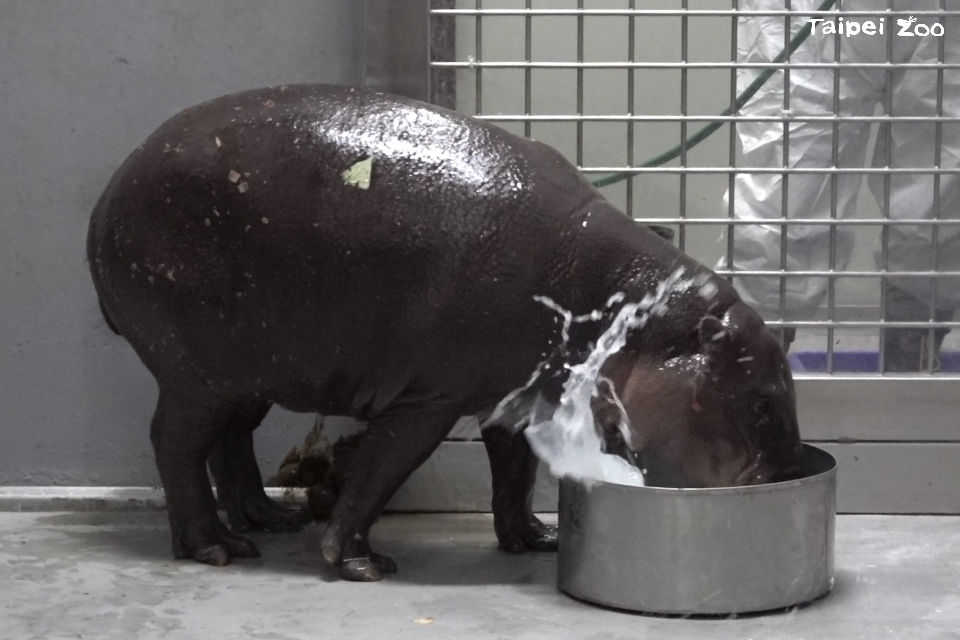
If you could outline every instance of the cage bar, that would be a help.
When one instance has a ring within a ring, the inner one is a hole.
[[[835,11],[803,10],[741,10],[737,8],[730,10],[656,9],[491,9],[446,9],[434,8],[429,11],[433,15],[522,17],[527,15],[546,17],[581,16],[614,17],[620,16],[631,17],[681,17],[685,15],[692,17],[781,17],[786,16],[802,18],[811,17],[819,17],[828,18],[837,16]],[[947,17],[960,16],[960,11],[918,10],[850,10],[843,13],[852,18],[911,16],[924,17]]]
[[[630,67],[627,71],[627,112],[629,117],[627,121],[627,138],[626,163],[628,167],[633,167],[635,162],[635,102],[635,69]],[[631,14],[628,18],[628,48],[627,57],[630,62],[635,62],[635,45],[636,35],[635,16]],[[634,189],[635,175],[630,175],[626,182],[626,212],[629,217],[634,218]],[[636,0],[629,0],[630,11],[635,9]],[[585,116],[576,116],[580,118]]]
[[[841,108],[840,94],[841,90],[839,69],[834,69],[832,73],[833,84],[832,113],[834,119],[832,123],[831,158],[831,166],[835,169],[839,167],[839,148],[840,126],[839,120]],[[831,322],[836,321],[836,284],[837,280],[833,273],[836,269],[837,257],[837,224],[829,227],[829,266],[830,276],[828,280],[828,317]],[[830,177],[830,199],[831,203],[830,216],[833,221],[838,219],[839,175],[835,171]],[[835,369],[834,363],[835,329],[832,325],[827,328],[826,340],[827,364],[827,374],[833,374]],[[839,32],[834,37],[834,62],[841,62],[842,40]],[[837,11],[842,10],[843,0],[838,0]]]
[[[576,107],[577,115],[584,115],[584,71],[585,67],[584,58],[584,0],[577,0],[577,54],[576,97]],[[583,120],[576,120],[576,154],[575,162],[577,167],[583,167]]]
[[[681,251],[686,251],[686,227],[682,222],[687,212],[687,180],[688,174],[684,173],[679,175],[679,189],[678,218],[680,219],[678,237],[678,246]],[[689,16],[684,14],[681,18],[681,61],[686,64],[689,60]],[[681,68],[681,83],[680,112],[682,117],[688,116],[688,68]],[[680,120],[680,155],[679,160],[682,167],[687,166],[687,121]],[[688,0],[682,0],[682,6],[684,10],[688,9]]]
[[[728,203],[727,217],[730,222],[726,228],[727,245],[726,250],[726,264],[727,270],[732,272],[735,267],[733,258],[735,251],[735,208],[736,186],[736,150],[737,128],[735,122],[731,122],[729,127],[728,152],[728,161],[730,172],[727,185]],[[734,14],[731,20],[731,50],[730,55],[731,61],[736,61],[738,54],[738,18],[739,0],[732,0],[732,7]],[[730,102],[729,109],[731,113],[735,112],[738,93],[737,88],[737,75],[736,70],[730,69]]]
[[[787,114],[791,113],[791,71],[789,65],[791,58],[788,53],[787,60],[788,66],[783,69],[783,113]],[[785,120],[782,126],[782,166],[785,170],[790,168],[790,145],[791,133],[789,120]],[[788,231],[790,226],[786,224],[780,226],[780,271],[787,272]],[[782,175],[781,208],[781,217],[785,219],[789,218],[789,193],[790,173],[785,171]],[[787,282],[786,277],[780,276],[779,281],[779,316],[781,321],[786,320]],[[792,20],[790,15],[785,15],[784,20],[784,51],[789,51],[792,37]],[[789,346],[786,335],[781,333],[781,342],[785,350]],[[789,12],[792,4],[792,0],[785,0],[785,7]]]
[[[940,168],[942,164],[943,130],[943,123],[939,118],[943,117],[944,83],[944,69],[937,69],[937,100],[936,110],[938,119],[935,123],[934,150],[934,168]],[[927,342],[927,357],[928,371],[931,375],[936,372],[936,329],[931,327],[928,333]],[[933,202],[935,219],[939,220],[941,215],[941,174],[933,174]],[[933,272],[940,272],[939,233],[939,225],[931,228],[931,240],[933,252]],[[929,316],[931,321],[935,321],[937,317],[938,303],[938,290],[939,278],[934,278],[931,283],[930,310]],[[942,64],[945,59],[945,39],[941,37],[938,48],[938,62]],[[940,10],[945,10],[946,0],[940,0]]]

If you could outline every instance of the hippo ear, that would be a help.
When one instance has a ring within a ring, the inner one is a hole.
[[[700,343],[704,352],[717,352],[723,350],[731,344],[732,338],[729,327],[725,326],[720,319],[713,316],[705,316],[701,320],[698,326],[698,334]]]

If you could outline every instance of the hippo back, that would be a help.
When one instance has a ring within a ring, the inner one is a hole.
[[[92,215],[87,243],[91,269],[105,312],[158,378],[177,375],[185,362],[210,384],[248,390],[268,386],[289,389],[323,379],[327,398],[350,398],[360,385],[401,387],[440,368],[447,386],[497,378],[497,386],[522,382],[557,337],[555,317],[532,298],[543,294],[580,313],[605,302],[621,268],[637,253],[632,222],[609,205],[560,154],[545,145],[519,138],[491,125],[412,100],[343,87],[304,85],[256,90],[217,99],[186,110],[164,123],[119,168]],[[437,367],[453,358],[470,366]],[[603,231],[612,220],[615,232]]]

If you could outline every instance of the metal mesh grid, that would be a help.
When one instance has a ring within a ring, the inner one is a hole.
[[[773,277],[779,281],[779,315],[767,321],[774,328],[796,328],[826,353],[826,373],[836,373],[837,336],[852,331],[874,336],[870,348],[880,353],[876,371],[883,371],[885,329],[910,328],[927,330],[925,373],[952,376],[937,371],[933,351],[935,330],[960,328],[960,321],[935,320],[938,303],[937,283],[960,276],[960,271],[942,270],[937,246],[940,229],[960,226],[960,219],[940,217],[941,176],[960,173],[960,167],[943,167],[943,126],[960,122],[960,115],[944,115],[944,71],[960,69],[960,62],[946,61],[945,38],[939,38],[939,59],[926,64],[894,60],[894,27],[886,30],[886,61],[853,63],[841,60],[844,36],[836,34],[833,61],[797,62],[788,54],[783,62],[758,63],[738,61],[738,20],[759,17],[783,18],[784,53],[789,51],[796,24],[809,18],[886,19],[891,26],[897,17],[934,17],[940,21],[960,15],[960,11],[947,11],[943,0],[938,11],[896,11],[894,0],[883,0],[878,11],[845,10],[842,0],[831,11],[794,11],[790,0],[779,11],[742,11],[739,0],[722,0],[729,8],[693,9],[689,0],[659,1],[673,8],[637,8],[636,0],[609,1],[618,8],[586,8],[584,0],[562,2],[474,0],[432,0],[430,12],[432,26],[443,20],[456,22],[458,44],[449,59],[431,59],[432,70],[457,70],[459,87],[470,88],[470,101],[456,100],[459,109],[529,137],[538,137],[539,126],[572,129],[573,143],[560,149],[592,180],[608,174],[630,174],[616,192],[626,213],[647,224],[669,225],[676,229],[678,247],[713,267],[688,240],[698,226],[722,230],[726,256],[718,262],[717,273],[730,278]],[[893,91],[884,92],[882,114],[844,115],[841,100],[841,73],[853,70],[883,70],[889,88],[894,72],[936,71],[937,89],[936,115],[899,114],[893,110]],[[743,69],[772,69],[784,87],[791,87],[791,74],[830,71],[834,88],[823,104],[823,114],[792,113],[790,90],[783,91],[783,110],[778,116],[739,114],[737,72]],[[758,221],[736,218],[737,175],[781,175],[782,197],[780,217]],[[733,259],[737,240],[735,228],[760,224],[780,229],[780,261],[774,269],[736,269]],[[891,227],[904,225],[931,230],[934,250],[933,270],[911,271],[888,269]],[[926,175],[933,179],[934,219],[900,221],[889,216],[893,176]],[[780,166],[744,166],[739,154],[737,124],[745,122],[782,124],[783,156]],[[933,280],[927,320],[895,321],[886,318],[886,291],[890,278],[923,278]],[[892,166],[892,123],[934,123],[933,167]],[[882,166],[840,166],[840,126],[847,123],[878,125],[875,135],[887,137]],[[830,218],[787,217],[792,175],[829,175]],[[789,228],[800,226],[829,227],[829,264],[823,269],[788,269]],[[873,176],[883,179],[880,216],[839,216],[839,181],[844,176]],[[814,167],[791,166],[791,123],[821,123],[832,128],[830,161]],[[653,72],[679,73],[678,96],[673,113],[645,113],[637,104],[638,75]],[[639,128],[651,125],[677,126],[679,151],[676,161],[656,167],[638,163]],[[785,305],[788,279],[818,277],[827,279],[826,300],[815,319],[791,318]],[[698,72],[729,73],[729,97],[717,105],[733,115],[690,112],[691,75]],[[698,60],[691,56],[691,22],[704,19],[729,26],[729,60]],[[861,232],[856,242],[863,244],[871,232],[880,237],[876,268],[837,268],[838,230],[847,227]],[[644,60],[638,45],[637,26],[657,21],[668,23],[680,45],[675,60]],[[585,150],[589,126],[622,126],[623,163],[587,162]],[[689,181],[710,176],[721,178],[729,196],[725,207],[718,198],[711,216],[689,211]],[[676,202],[668,216],[636,211],[647,187],[645,179],[676,178]],[[879,285],[879,302],[875,311],[844,319],[841,288],[855,282]],[[618,77],[604,76],[611,90],[624,90],[624,99],[605,113],[587,108],[586,76],[600,72],[618,72]],[[696,162],[688,133],[709,123],[718,123],[728,130],[713,136],[713,143],[725,145],[724,161]],[[589,59],[587,31],[590,21],[604,21],[603,33],[627,45],[620,59]],[[575,99],[567,113],[555,113],[537,93],[549,86],[575,86]],[[565,38],[571,55],[538,54],[535,43]],[[502,95],[522,92],[522,103],[506,99],[492,105],[484,83],[493,83]],[[539,26],[559,19],[573,22],[567,31]]]

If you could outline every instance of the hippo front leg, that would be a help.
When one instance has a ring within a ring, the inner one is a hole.
[[[217,441],[208,459],[210,470],[215,479],[220,506],[224,509],[231,527],[234,531],[243,532],[258,530],[273,532],[295,532],[301,529],[304,518],[301,510],[282,506],[269,498],[265,492],[253,445],[253,432],[263,420],[272,405],[266,402],[258,402],[245,405],[237,411],[228,427]]]
[[[487,450],[491,468],[493,487],[492,509],[494,514],[494,525],[500,548],[511,553],[520,553],[526,550],[553,551],[557,549],[557,528],[543,524],[533,513],[532,500],[538,461],[531,451],[528,441],[521,430],[492,424],[481,432]]]
[[[393,561],[372,551],[367,540],[370,529],[383,508],[396,491],[442,442],[461,415],[460,407],[446,404],[421,407],[406,406],[372,419],[368,424],[334,508],[321,545],[325,561],[338,568],[343,579],[354,581],[379,581],[383,574],[397,571]]]

